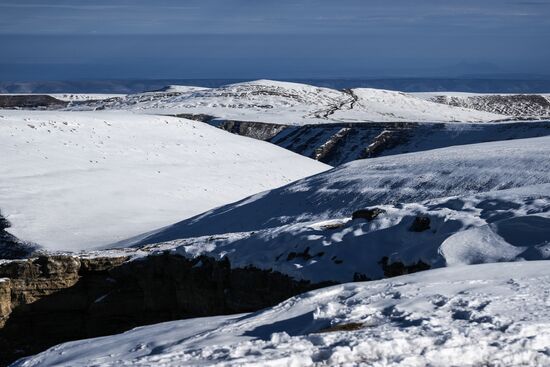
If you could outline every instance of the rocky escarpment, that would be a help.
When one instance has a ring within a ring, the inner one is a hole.
[[[318,124],[295,126],[247,121],[221,120],[209,115],[195,114],[180,114],[175,116],[207,123],[235,134],[270,142],[284,148],[333,166],[337,166],[354,160],[441,148],[454,145],[461,145],[495,141],[545,136],[550,134],[550,121],[545,120],[533,122],[504,122],[496,124],[484,123],[453,124],[449,123],[385,122],[339,123]]]
[[[8,220],[3,217],[0,212],[0,259],[18,259],[28,257],[35,251],[36,251],[37,247],[32,244],[26,243],[18,239],[7,231],[7,230],[11,225]]]
[[[31,109],[57,109],[66,107],[68,104],[68,102],[60,100],[48,95],[0,95],[0,108],[7,108],[12,109],[16,108]]]
[[[209,122],[210,124],[232,133],[249,137],[260,140],[269,141],[283,131],[289,127],[284,125],[269,123],[252,122],[246,121],[222,120],[214,120]]]
[[[228,260],[217,261],[203,256],[192,260],[180,256],[165,253],[132,261],[124,256],[115,257],[85,258],[67,255],[57,256],[43,256],[33,259],[0,262],[0,365],[5,365],[20,357],[36,353],[60,342],[122,332],[136,326],[183,318],[235,313],[254,311],[277,303],[292,296],[328,284],[314,284],[304,281],[297,281],[279,273],[255,268],[232,269]]]
[[[229,120],[219,119],[214,116],[203,114],[177,114],[173,116],[207,123],[211,125],[235,134],[249,137],[260,140],[268,141],[287,128],[287,125],[260,122]]]
[[[297,153],[323,162],[335,166],[359,159],[420,151],[456,145],[472,144],[493,141],[545,136],[550,134],[550,121],[540,121],[538,122],[525,122],[490,124],[457,124],[435,123],[390,122],[372,123],[339,123],[285,127],[268,141]],[[254,135],[242,130],[237,132],[247,136],[254,137]],[[257,123],[253,127],[262,131],[261,123]]]

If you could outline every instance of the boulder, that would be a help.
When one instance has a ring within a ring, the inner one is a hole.
[[[430,229],[430,218],[426,216],[417,216],[409,228],[409,231],[416,232],[422,232]]]
[[[376,208],[366,209],[361,209],[356,211],[352,213],[352,218],[353,220],[358,219],[366,219],[367,221],[371,221],[381,214],[386,212],[385,211],[384,209],[378,208],[374,207]]]

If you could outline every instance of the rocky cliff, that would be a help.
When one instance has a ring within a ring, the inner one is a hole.
[[[254,311],[277,303],[299,293],[326,285],[294,280],[279,273],[252,268],[232,269],[228,260],[217,261],[203,256],[192,260],[166,253],[131,261],[126,256],[89,258],[67,255],[55,256],[51,255],[30,259],[0,262],[0,365],[5,365],[20,357],[36,353],[60,342],[122,332],[136,326],[183,318]]]
[[[267,141],[297,153],[320,161],[335,166],[358,159],[435,149],[455,145],[473,144],[493,141],[545,136],[550,134],[550,121],[502,123],[497,124],[483,123],[451,123],[378,122],[362,123],[334,123],[293,126],[280,125],[257,122],[235,121],[224,121],[212,119],[204,119],[200,116],[189,116],[236,134]]]
[[[0,108],[4,108],[29,109],[58,109],[66,107],[68,104],[68,102],[60,100],[51,96],[47,95],[0,95]]]
[[[14,236],[10,234],[7,230],[10,226],[9,221],[4,218],[0,212],[0,259],[17,259],[29,257],[33,252],[37,250],[37,246],[33,244],[23,242]]]

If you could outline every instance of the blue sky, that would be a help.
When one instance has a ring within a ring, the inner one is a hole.
[[[57,0],[0,0],[0,80],[48,80],[134,78],[320,78],[342,77],[437,76],[449,77],[467,74],[537,74],[550,75],[550,0],[379,0],[194,0],[180,1],[108,0],[97,1]]]

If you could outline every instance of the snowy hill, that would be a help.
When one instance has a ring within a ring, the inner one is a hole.
[[[440,198],[470,195],[498,190],[550,183],[550,137],[535,138],[458,146],[413,153],[355,161],[337,167],[331,170],[296,182],[281,188],[265,192],[203,214],[167,228],[147,241],[157,241],[212,234],[258,230],[292,223],[349,216],[355,210],[375,205],[411,203]]]
[[[142,115],[124,112],[66,112],[0,111],[0,212],[12,225],[7,231],[21,239],[55,249],[77,249],[108,244],[236,200],[254,193],[283,185],[297,179],[326,170],[327,166],[270,144],[230,134],[202,123],[176,118]]]
[[[207,255],[217,259],[227,256],[233,268],[252,266],[278,271],[298,279],[345,282],[355,279],[374,279],[441,266],[501,261],[549,259],[550,227],[550,137],[546,137],[454,147],[352,162],[275,190],[264,192],[161,229],[137,240],[122,241],[122,245],[146,245],[148,251],[172,251],[188,257]],[[352,219],[352,213],[360,209],[365,209],[364,219]]]
[[[416,96],[426,100],[446,105],[511,116],[524,119],[548,119],[550,116],[550,95],[544,94],[484,94],[448,92],[449,93],[432,92],[434,93],[412,93]]]
[[[224,120],[252,121],[293,125],[314,124],[338,121],[413,121],[428,122],[443,121],[450,122],[461,121],[465,122],[498,120],[509,117],[491,113],[440,104],[404,93],[372,89],[358,89],[342,91],[296,83],[260,80],[249,82],[239,83],[211,89],[174,86],[165,91],[142,93],[98,102],[84,103],[74,107],[82,109],[127,109],[155,114],[185,114],[208,115]]]
[[[435,122],[433,121],[456,122],[467,122],[497,120],[504,117],[495,113],[486,113],[458,106],[450,109],[448,105],[435,103],[401,92],[383,90],[368,88],[359,88],[350,91],[355,98],[352,106],[348,109],[340,108],[330,117],[334,120],[347,122],[362,121],[374,121],[378,122],[387,121],[391,122],[398,121]]]
[[[20,361],[12,365],[20,367],[65,365],[78,366],[207,366],[212,365],[235,366],[271,366],[356,365],[389,366],[481,366],[536,366],[549,365],[550,319],[548,315],[550,268],[545,261],[525,263],[502,263],[440,269],[374,282],[346,284],[310,292],[290,299],[276,306],[256,313],[176,321],[138,328],[122,334],[61,344],[35,356]]]

